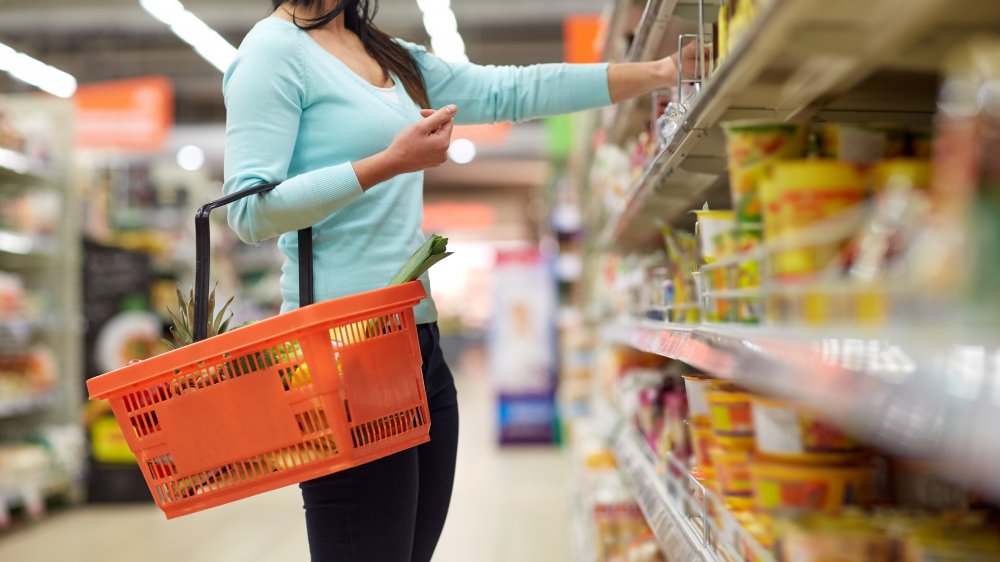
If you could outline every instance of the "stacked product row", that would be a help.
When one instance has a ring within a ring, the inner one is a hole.
[[[577,466],[581,467],[574,479],[576,510],[580,534],[578,538],[580,559],[590,562],[667,562],[655,537],[638,505],[634,494],[624,482],[613,453],[601,439],[577,435],[576,448]],[[586,431],[577,426],[580,432]]]
[[[948,466],[918,458],[887,457],[865,447],[857,438],[796,404],[747,392],[738,386],[700,374],[679,375],[679,364],[666,364],[664,359],[618,348],[609,354],[602,371],[627,418],[639,429],[654,455],[663,461],[667,471],[683,470],[704,487],[693,492],[707,494],[712,543],[721,559],[817,562],[844,560],[869,562],[984,561],[1000,558],[997,511],[979,497],[940,478]],[[700,502],[694,501],[686,514],[698,519]]]
[[[920,459],[887,458],[867,449],[853,437],[796,404],[752,394],[732,384],[699,375],[685,375],[684,380],[690,407],[688,420],[693,453],[691,473],[708,488],[716,492],[761,545],[771,548],[780,560],[819,562],[840,555],[841,559],[871,562],[949,560],[995,560],[1000,554],[1000,538],[997,534],[994,510],[975,496],[936,477],[945,467]]]
[[[954,310],[988,324],[988,311],[1000,311],[1000,300],[988,288],[1000,282],[1000,275],[991,256],[1000,224],[1000,175],[994,165],[1000,123],[993,112],[1000,43],[987,39],[971,42],[951,55],[933,127],[880,123],[855,124],[758,121],[724,123],[731,210],[699,209],[695,233],[662,226],[663,250],[655,254],[606,258],[605,283],[629,299],[623,303],[607,303],[608,312],[688,324],[703,322],[811,326],[842,325],[881,326],[950,311],[949,320],[958,323]],[[614,148],[599,152],[594,174],[604,174],[598,185],[615,185]]]

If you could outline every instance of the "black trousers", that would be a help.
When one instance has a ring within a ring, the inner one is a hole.
[[[311,558],[313,562],[429,562],[444,526],[453,487],[458,435],[458,412],[456,391],[452,375],[440,349],[440,335],[436,323],[417,327],[423,361],[423,372],[431,417],[430,442],[420,446],[355,468],[300,484],[303,496]]]

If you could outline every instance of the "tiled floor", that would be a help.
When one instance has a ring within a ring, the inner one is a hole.
[[[169,522],[154,507],[85,507],[51,517],[29,528],[0,536],[0,560],[14,562],[187,562],[308,561],[308,552],[297,488],[293,487]],[[486,377],[477,373],[458,377],[462,420],[458,476],[450,515],[434,562],[569,562],[571,549],[568,507],[568,462],[565,453],[549,449],[500,450],[494,445],[492,424],[494,404]]]

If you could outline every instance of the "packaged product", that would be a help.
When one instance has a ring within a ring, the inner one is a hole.
[[[825,159],[830,159],[860,165],[873,164],[886,156],[891,134],[890,130],[879,130],[858,125],[836,124],[823,123],[814,126],[818,156]],[[897,140],[899,147],[898,151],[901,158],[905,140],[905,128],[899,128]]]
[[[967,308],[995,320],[1000,300],[996,296],[997,274],[994,243],[1000,229],[997,217],[1000,174],[996,169],[999,124],[996,115],[996,83],[1000,75],[1000,41],[995,37],[979,37],[971,39],[946,57],[946,74],[939,101],[933,140],[934,163],[931,195],[933,216],[917,240],[911,253],[912,277],[923,293],[936,296],[942,306],[952,306],[949,296],[958,294],[966,287]]]
[[[887,527],[888,534],[897,539],[898,562],[986,562],[1000,559],[1000,534],[984,526],[979,518],[967,512],[955,514],[941,514],[931,517],[923,517],[908,515],[881,517],[879,521]]]
[[[774,546],[775,540],[768,521],[763,517],[749,510],[738,510],[733,513],[735,522],[740,526],[729,533],[732,537],[730,542],[740,554],[741,559],[747,562],[756,562],[773,561],[773,555],[770,551]]]
[[[778,226],[771,226],[786,235],[832,217],[862,202],[866,194],[867,183],[865,178],[853,165],[830,160],[791,160],[773,165],[769,197],[780,199],[780,212],[777,217],[765,216],[764,221],[778,221]],[[776,277],[791,278],[814,273],[827,266],[838,254],[838,244],[816,244],[799,249],[781,251],[776,254],[773,267]]]
[[[721,447],[713,447],[709,453],[712,461],[712,465],[715,469],[720,491],[725,498],[737,497],[748,501],[751,497],[753,492],[750,469],[751,461],[751,452],[744,450],[728,450]],[[753,506],[752,502],[747,502],[747,509]]]
[[[697,268],[696,254],[697,240],[692,234],[664,227],[662,231],[673,276],[673,297],[672,308],[668,318],[670,322],[685,323],[695,323],[699,321],[698,307],[694,306],[697,298],[692,274]]]
[[[738,224],[756,224],[761,222],[761,209],[759,193],[760,182],[769,175],[771,166],[778,161],[805,157],[808,135],[808,128],[805,124],[763,121],[744,121],[723,124],[727,138],[727,155],[729,166],[731,196]]]
[[[717,52],[716,59],[716,67],[720,66],[725,59],[729,51],[729,22],[731,11],[731,0],[721,0],[717,25],[717,33],[715,42],[715,48]]]
[[[965,489],[945,480],[939,475],[946,473],[948,467],[941,463],[894,459],[890,464],[890,484],[893,503],[901,507],[941,510],[967,510],[970,504],[970,495]]]
[[[706,489],[716,493],[720,491],[718,484],[716,471],[714,467],[701,465],[692,467],[691,472],[691,476]],[[695,498],[700,502],[702,497]]]
[[[733,449],[751,450],[753,446],[754,430],[751,401],[749,393],[723,390],[712,390],[707,393],[707,398],[711,414],[712,427],[717,443],[723,447]]]
[[[893,542],[885,532],[866,518],[861,516],[832,517],[817,515],[812,515],[799,518],[779,520],[776,526],[778,551],[782,560],[801,562],[891,562],[893,554]]]
[[[710,413],[707,398],[707,392],[709,392],[712,386],[712,380],[705,375],[683,375],[688,407],[693,423],[699,425],[710,425]]]
[[[776,461],[761,457],[751,463],[750,469],[755,506],[759,511],[778,514],[792,514],[804,512],[822,512],[835,515],[846,506],[867,506],[874,496],[873,486],[875,474],[874,467],[869,464],[834,466]]]
[[[713,430],[709,424],[700,424],[692,420],[689,426],[691,436],[691,440],[695,461],[699,465],[703,467],[712,467],[712,461],[709,452],[716,444]]]
[[[645,532],[632,540],[626,548],[624,562],[664,562],[663,555],[654,535],[650,532]]]
[[[820,463],[835,463],[856,460],[857,456],[862,450],[860,444],[839,430],[794,403],[754,395],[752,402],[756,449],[761,455],[786,460]]]
[[[687,433],[685,421],[688,415],[688,406],[684,390],[678,385],[673,385],[670,390],[663,395],[662,400],[663,424],[663,436],[661,440],[662,445],[658,451],[661,457],[665,458],[667,453],[671,453],[678,458],[685,459],[690,457],[692,445]]]
[[[728,210],[715,210],[703,209],[692,212],[698,216],[695,229],[698,240],[700,255],[704,263],[711,263],[720,257],[721,249],[716,244],[717,237],[736,228],[736,216],[734,211]]]
[[[723,244],[718,243],[724,240],[727,234],[735,229],[735,213],[731,211],[723,211],[703,209],[694,212],[697,216],[695,230],[699,245],[700,263],[710,264],[723,257]],[[728,279],[728,268],[714,268],[702,273],[706,276],[701,280],[705,289],[715,292],[722,291],[733,288]],[[731,300],[727,298],[713,298],[705,301],[706,311],[709,321],[716,322],[732,320],[731,315]]]
[[[899,159],[886,160],[877,164],[873,170],[872,185],[874,192],[878,194],[893,186],[897,186],[924,191],[929,190],[932,172],[930,160],[900,158]]]

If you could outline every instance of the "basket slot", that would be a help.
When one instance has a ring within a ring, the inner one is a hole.
[[[267,477],[273,473],[291,470],[307,465],[325,461],[339,453],[330,436],[322,436],[290,446],[221,466],[217,469],[199,472],[193,475],[184,477],[176,477],[173,462],[169,455],[162,457],[148,464],[152,479],[157,482],[162,482],[154,487],[161,504],[169,504],[196,496],[219,492],[231,487]]]
[[[355,448],[363,448],[397,436],[421,427],[425,425],[422,409],[418,406],[356,426],[351,428],[352,441]]]
[[[278,371],[280,377],[285,391],[288,391],[306,386],[312,383],[312,377],[310,372],[306,363],[302,363]]]
[[[324,410],[321,407],[300,413],[295,416],[304,437],[315,434],[326,433],[330,431],[330,426]]]
[[[330,338],[336,347],[349,347],[363,342],[375,340],[404,330],[407,326],[404,315],[398,313],[388,315],[334,327],[330,329]]]

